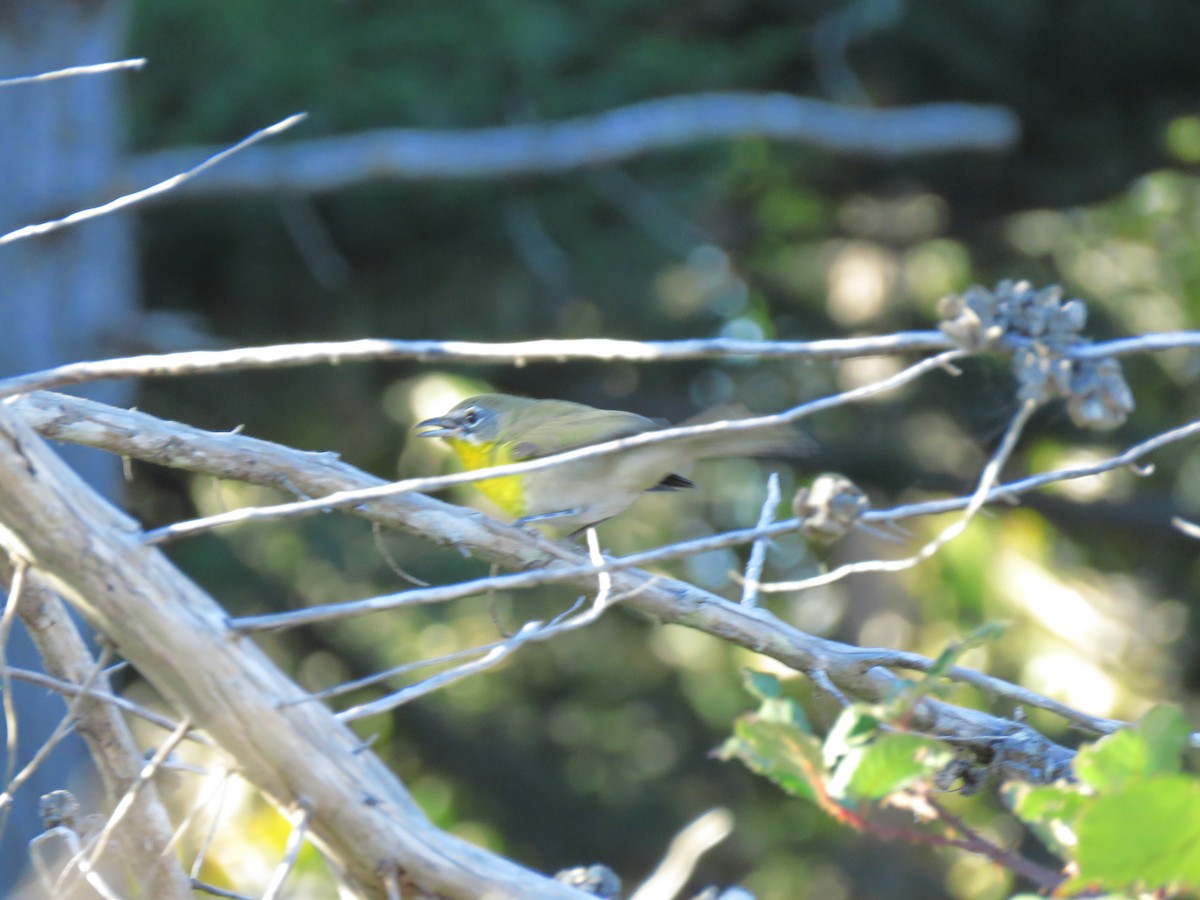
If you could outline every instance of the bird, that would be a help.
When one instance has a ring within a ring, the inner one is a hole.
[[[577,534],[628,509],[646,491],[683,489],[695,486],[684,474],[697,459],[732,456],[792,455],[803,452],[808,441],[800,432],[786,425],[746,431],[718,431],[622,449],[525,473],[473,482],[482,493],[519,524],[546,523],[556,530]],[[419,437],[444,439],[467,471],[535,459],[667,428],[671,423],[625,411],[601,409],[566,400],[536,399],[491,392],[464,399],[443,415],[425,420],[414,426]],[[746,411],[717,408],[683,423],[694,424],[748,416]]]

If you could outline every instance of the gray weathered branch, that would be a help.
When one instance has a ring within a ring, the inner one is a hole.
[[[10,555],[26,561],[50,586],[78,607],[173,706],[203,729],[240,765],[242,773],[284,812],[310,809],[309,836],[338,863],[354,888],[365,896],[384,896],[383,877],[399,874],[406,896],[571,898],[579,894],[434,828],[392,773],[320,704],[290,703],[306,696],[254,644],[229,631],[223,610],[158,551],[141,543],[137,525],[90,490],[7,405],[0,405],[0,543]]]
[[[8,402],[28,416],[50,439],[77,440],[125,455],[223,478],[232,478],[315,496],[382,485],[386,483],[324,454],[307,453],[240,435],[217,435],[176,423],[166,423],[141,413],[111,409],[92,402],[41,394]],[[664,622],[692,627],[772,657],[793,668],[828,679],[845,692],[865,699],[883,699],[896,690],[900,679],[884,665],[923,669],[930,662],[910,654],[895,654],[894,663],[883,653],[816,637],[797,630],[765,610],[730,602],[687,583],[637,570],[613,571],[612,590],[629,598],[622,602]],[[478,513],[418,494],[404,494],[370,501],[347,511],[469,553],[512,570],[575,568],[579,573],[565,581],[590,592],[596,587],[596,572],[586,556],[565,543],[551,541]],[[1052,778],[1066,770],[1072,754],[1022,723],[927,698],[920,704],[913,724],[935,735],[980,749],[1007,775],[1034,780]],[[1047,700],[1015,686],[976,673],[972,684],[1019,702]],[[1088,727],[1109,732],[1120,723],[1089,719]]]
[[[899,108],[869,108],[843,105],[780,93],[728,92],[656,98],[565,121],[458,130],[392,128],[297,142],[247,151],[179,194],[192,194],[326,191],[371,180],[490,178],[555,173],[615,163],[646,154],[709,141],[754,137],[809,144],[836,152],[883,157],[966,150],[999,151],[1010,149],[1019,137],[1018,120],[1008,108],[964,103],[941,103]],[[162,181],[212,153],[214,148],[194,147],[152,152],[133,161],[127,178],[132,185]]]

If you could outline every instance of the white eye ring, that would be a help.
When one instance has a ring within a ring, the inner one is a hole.
[[[480,418],[479,412],[476,408],[472,407],[463,412],[463,421],[466,426],[473,427],[479,424]]]

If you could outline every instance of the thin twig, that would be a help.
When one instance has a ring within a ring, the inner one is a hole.
[[[35,394],[10,402],[48,437],[97,447],[159,464],[180,466],[195,471],[277,486],[281,478],[303,485],[308,493],[371,481],[366,475],[322,455],[302,453],[241,435],[215,434],[132,411],[119,410],[91,401],[51,394]],[[896,667],[924,670],[933,663],[927,657],[891,650],[850,648],[795,632],[761,610],[739,612],[707,596],[702,618],[692,613],[673,615],[658,601],[647,606],[653,613],[752,646],[798,668],[811,668],[813,661],[830,669],[844,686],[873,671]],[[1063,469],[996,486],[988,495],[988,501],[1007,499],[1059,482],[1137,465],[1147,455],[1168,445],[1200,435],[1200,420],[1171,430],[1130,447],[1121,454],[1097,463]],[[1090,716],[1044,696],[982,673],[956,667],[947,673],[950,678],[976,686],[994,696],[1052,712],[1091,732],[1106,735],[1127,723]],[[745,529],[605,562],[609,571],[671,558],[689,552],[733,546],[794,531],[799,523],[794,518],[763,530]],[[475,529],[472,542],[504,539],[505,549],[497,548],[512,565],[527,567],[535,560],[561,562],[568,551],[526,533],[482,520],[487,528]],[[970,498],[951,498],[868,512],[863,518],[874,523],[961,510]],[[414,510],[383,505],[354,508],[353,513],[401,527]],[[456,514],[464,525],[481,522],[475,514],[438,504],[438,515]],[[593,566],[574,567],[567,580],[595,577]],[[564,568],[529,574],[555,581]],[[246,457],[259,461],[253,468],[239,464]],[[1200,749],[1200,733],[1192,735],[1191,745]],[[488,547],[471,543],[476,552]],[[429,524],[422,511],[423,528]]]
[[[912,568],[930,558],[949,542],[961,535],[975,515],[985,504],[995,488],[1001,470],[1011,453],[1026,423],[1037,407],[1036,401],[1026,400],[1012,420],[1001,443],[982,472],[976,488],[967,501],[962,515],[914,554],[899,560],[867,560],[844,564],[831,571],[800,580],[762,584],[759,589],[766,593],[805,590],[839,581],[850,575],[871,572],[897,572]]]
[[[1057,715],[1088,732],[1101,735],[1108,734],[1130,726],[1128,722],[1084,713],[1056,700],[996,677],[960,666],[953,666],[943,674],[949,680],[972,686],[995,698],[1011,701],[1020,705],[1038,708]],[[905,669],[927,673],[935,664],[935,660],[913,652],[880,648],[854,648],[849,654],[854,658],[856,667],[863,671],[877,667]],[[1191,734],[1190,746],[1200,750],[1200,732]]]
[[[6,730],[6,763],[3,781],[6,785],[10,783],[14,775],[17,758],[18,734],[18,722],[12,688],[12,681],[7,662],[7,645],[23,590],[28,564],[23,558],[15,557],[12,564],[13,573],[3,612],[0,616],[0,686]],[[0,823],[0,834],[4,826]]]
[[[1186,536],[1196,540],[1200,540],[1200,525],[1189,521],[1180,517],[1173,517],[1171,523],[1176,529]]]
[[[493,667],[526,643],[546,640],[559,634],[586,626],[594,622],[609,608],[616,603],[635,595],[633,591],[619,596],[612,593],[612,576],[607,572],[599,571],[597,596],[585,611],[575,616],[560,616],[548,623],[537,621],[527,622],[512,636],[495,646],[480,658],[437,674],[379,700],[353,707],[336,714],[339,719],[349,721],[386,712],[462,679],[479,673]],[[595,529],[589,528],[586,535],[593,566],[602,565],[603,559]]]
[[[741,603],[748,605],[756,605],[759,586],[765,564],[768,544],[768,540],[760,538],[753,542],[744,574]],[[768,478],[766,498],[761,508],[756,530],[765,529],[773,520],[780,498],[779,476],[777,472],[772,472]]]
[[[193,881],[197,879],[216,836],[218,826],[224,811],[229,785],[232,779],[232,773],[227,773],[220,779],[217,801],[204,838],[193,860],[190,872],[190,876]]]
[[[406,479],[377,487],[341,492],[317,498],[274,505],[245,508],[181,522],[146,532],[142,539],[149,544],[205,533],[224,526],[252,521],[276,520],[359,505],[368,501],[410,492],[430,492],[465,483],[532,472],[581,460],[600,457],[639,447],[717,433],[751,431],[790,425],[818,412],[894,390],[932,371],[939,370],[964,354],[961,350],[952,350],[925,359],[885,379],[834,395],[805,403],[776,414],[660,429],[530,460],[441,476]]]
[[[1031,476],[993,488],[986,497],[987,502],[1010,499],[1052,484],[1101,474],[1118,469],[1129,469],[1142,476],[1148,473],[1136,467],[1137,463],[1145,456],[1168,445],[1200,435],[1200,419],[1168,430],[1131,446],[1121,453],[1096,462]],[[903,519],[946,513],[965,508],[968,498],[949,498],[944,500],[924,501],[884,510],[868,511],[863,517],[864,521],[894,522]]]
[[[890,335],[805,341],[766,341],[713,338],[670,341],[638,341],[603,338],[549,339],[497,343],[457,341],[365,339],[334,342],[312,342],[219,350],[184,351],[72,363],[0,380],[0,397],[94,381],[127,378],[174,377],[247,370],[382,361],[505,363],[521,366],[530,363],[564,363],[577,360],[646,363],[715,359],[844,359],[885,354],[936,352],[954,348],[954,343],[939,331],[914,331]]]
[[[296,865],[300,851],[307,836],[308,826],[312,816],[312,810],[306,806],[302,806],[290,817],[292,826],[285,848],[284,856],[274,871],[261,900],[275,900],[279,897],[285,883]]]
[[[73,729],[77,711],[86,696],[86,689],[90,688],[105,666],[111,653],[111,648],[105,644],[81,686],[84,690],[73,696],[67,704],[66,711],[53,731],[39,746],[33,757],[13,778],[7,781],[5,789],[0,795],[0,835],[4,832],[14,795],[19,788],[32,776],[52,751]]]
[[[154,776],[162,764],[184,738],[193,725],[189,720],[185,718],[158,749],[126,791],[107,820],[99,833],[79,855],[86,854],[86,860],[78,858],[78,867],[81,872],[94,870],[98,861],[114,835],[119,824],[129,812],[142,789]],[[60,886],[64,894],[69,892],[69,882]],[[75,868],[75,860],[64,871],[64,875]]]
[[[305,696],[282,702],[282,707],[330,699],[364,688],[419,669],[432,667],[487,653],[498,647],[502,646],[513,636],[509,635],[502,640],[456,651],[435,657],[409,662],[320,690],[311,691]]]
[[[187,832],[191,825],[218,794],[223,795],[227,781],[232,777],[232,772],[228,769],[224,769],[217,778],[213,779],[206,792],[194,802],[186,815],[180,822],[163,851],[163,855],[171,852]]]
[[[532,363],[563,363],[582,360],[651,363],[713,359],[810,359],[840,360],[892,354],[938,352],[955,348],[954,342],[940,331],[930,330],[883,335],[804,341],[766,341],[719,338],[666,341],[636,341],[602,338],[552,339],[497,343],[456,341],[365,339],[336,342],[312,342],[219,350],[186,351],[71,363],[0,380],[0,398],[41,390],[111,379],[190,376],[235,371],[360,362],[406,360],[424,362],[502,363],[523,366]],[[1148,333],[1137,337],[1103,342],[1075,344],[1061,349],[1063,357],[1082,360],[1200,346],[1200,331]]]
[[[514,636],[506,633],[501,640],[455,651],[435,657],[410,662],[318,691],[311,691],[304,696],[294,700],[284,701],[280,706],[287,706],[329,699],[385,681],[402,674],[424,668],[436,666],[466,658],[481,656],[507,643]],[[551,620],[551,625],[555,625],[575,612],[583,601],[582,596],[573,606]]]
[[[299,113],[291,116],[275,124],[259,130],[234,145],[214,154],[199,164],[186,171],[144,189],[123,196],[100,206],[77,211],[59,219],[23,227],[0,236],[0,246],[21,239],[44,234],[72,225],[124,209],[170,191],[214,166],[236,153],[266,138],[286,130],[304,119],[307,113]]]
[[[414,585],[421,587],[428,587],[430,583],[411,574],[403,568],[387,546],[383,539],[382,528],[378,522],[372,522],[371,527],[372,539],[377,551],[384,560],[389,569],[398,576]]]
[[[398,871],[394,867],[386,871],[382,876],[387,900],[403,900],[400,879]]]
[[[14,667],[5,667],[4,672],[9,677],[73,697],[79,695],[111,704],[167,731],[171,731],[178,727],[179,723],[127,698],[102,690],[58,679],[40,672]],[[209,747],[213,747],[211,740],[204,733],[190,732],[187,739]],[[111,672],[111,668],[102,674],[106,676]]]
[[[707,811],[688,824],[673,838],[663,858],[653,872],[631,895],[630,900],[669,900],[677,895],[691,877],[699,860],[706,852],[729,836],[733,829],[733,817],[728,809],[718,807]]]
[[[540,630],[542,623],[534,621],[525,624],[513,635],[494,647],[479,658],[432,676],[375,701],[351,707],[336,714],[344,722],[384,713],[441,689],[451,684],[494,667]]]
[[[841,707],[846,707],[850,705],[850,701],[841,690],[837,687],[824,669],[820,668],[814,668],[807,672],[807,674],[814,684],[835,699]]]
[[[148,61],[144,58],[133,58],[124,60],[91,65],[71,67],[65,68],[30,76],[20,76],[0,79],[0,87],[7,87],[15,85],[50,81],[70,77],[93,75],[107,73],[120,70],[141,69]]]
[[[922,794],[921,800],[936,812],[939,818],[953,830],[961,833],[963,843],[959,845],[963,849],[984,855],[998,864],[1029,880],[1045,891],[1051,890],[1063,881],[1064,877],[1062,873],[1041,865],[1014,851],[1007,850],[989,841],[930,794]]]
[[[192,877],[191,882],[192,889],[204,893],[229,900],[255,900],[255,898],[219,887],[201,881]]]

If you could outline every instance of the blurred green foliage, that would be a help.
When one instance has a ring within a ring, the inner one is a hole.
[[[1200,889],[1200,779],[1181,771],[1181,756],[1187,749],[1190,726],[1176,707],[1160,706],[1147,711],[1134,729],[1120,731],[1081,748],[1073,766],[1079,782],[1039,787],[1013,786],[1006,793],[1017,815],[1031,825],[1054,852],[1076,864],[1071,883],[1062,888],[1063,892],[1098,891],[1135,894],[1161,891],[1173,896],[1188,896]]]
[[[1089,302],[1092,334],[1107,337],[1200,325],[1200,179],[1196,170],[1199,5],[1189,0],[945,1],[901,4],[896,21],[851,42],[845,61],[876,104],[956,100],[1003,103],[1018,113],[1026,133],[1018,150],[1001,156],[958,153],[880,163],[754,139],[682,149],[599,170],[491,183],[370,183],[320,196],[178,201],[143,212],[141,253],[147,306],[200,314],[220,340],[235,345],[364,336],[497,340],[533,337],[819,337],[930,326],[941,294],[1005,276],[1060,283]],[[679,827],[716,804],[735,812],[735,835],[702,859],[694,884],[742,882],[764,899],[1002,897],[1010,884],[985,862],[851,834],[742,769],[710,758],[745,705],[739,671],[765,661],[712,638],[614,613],[584,632],[525,648],[504,667],[360,725],[438,823],[545,870],[603,860],[632,885],[647,874]],[[298,138],[391,126],[455,128],[555,119],[676,92],[750,88],[825,96],[815,34],[846,3],[761,0],[407,3],[347,0],[281,5],[144,0],[136,5],[129,48],[152,64],[130,83],[134,148],[226,141],[301,108],[312,114]],[[1013,620],[1003,639],[967,650],[961,661],[1100,713],[1132,717],[1167,695],[1198,718],[1194,620],[1200,575],[1193,544],[1169,527],[1170,515],[1200,516],[1200,455],[1187,443],[1163,450],[1150,479],[1123,472],[1030,497],[1024,509],[981,519],[931,561],[898,580],[871,576],[765,602],[785,620],[825,636],[934,654],[987,620]],[[170,418],[329,451],[382,476],[438,472],[450,464],[430,446],[408,446],[408,426],[480,387],[559,397],[676,419],[725,401],[772,411],[889,373],[892,360],[842,364],[427,366],[400,364],[241,374],[145,384],[142,407]],[[1014,408],[1006,363],[984,358],[869,406],[837,409],[810,425],[821,449],[783,481],[785,498],[810,471],[838,469],[866,488],[877,506],[969,487]],[[329,518],[250,528],[173,547],[176,558],[237,614],[399,591],[406,586],[362,523]],[[575,596],[549,590],[480,598],[292,633],[266,646],[312,689],[479,644],[570,607]],[[1140,406],[1116,434],[1080,435],[1056,407],[1038,415],[1009,471],[1041,470],[1089,458],[1198,416],[1196,355],[1177,351],[1125,361]],[[755,521],[770,464],[729,460],[701,468],[695,493],[651,497],[601,530],[605,545],[620,552]],[[134,466],[136,510],[149,525],[264,498],[260,491]],[[863,536],[823,550],[782,539],[769,554],[768,579],[795,578],[842,560],[900,552]],[[484,565],[401,534],[378,538],[405,572],[434,583],[486,574]],[[732,597],[740,555],[724,551],[663,569]],[[831,703],[794,683],[820,732],[839,716]],[[1012,823],[987,805],[959,812],[1000,833]],[[1077,741],[1058,720],[1031,717],[1058,740]],[[335,266],[295,236],[313,227]],[[951,699],[989,706],[988,699],[960,687]],[[351,693],[338,704],[379,697],[376,686]]]

